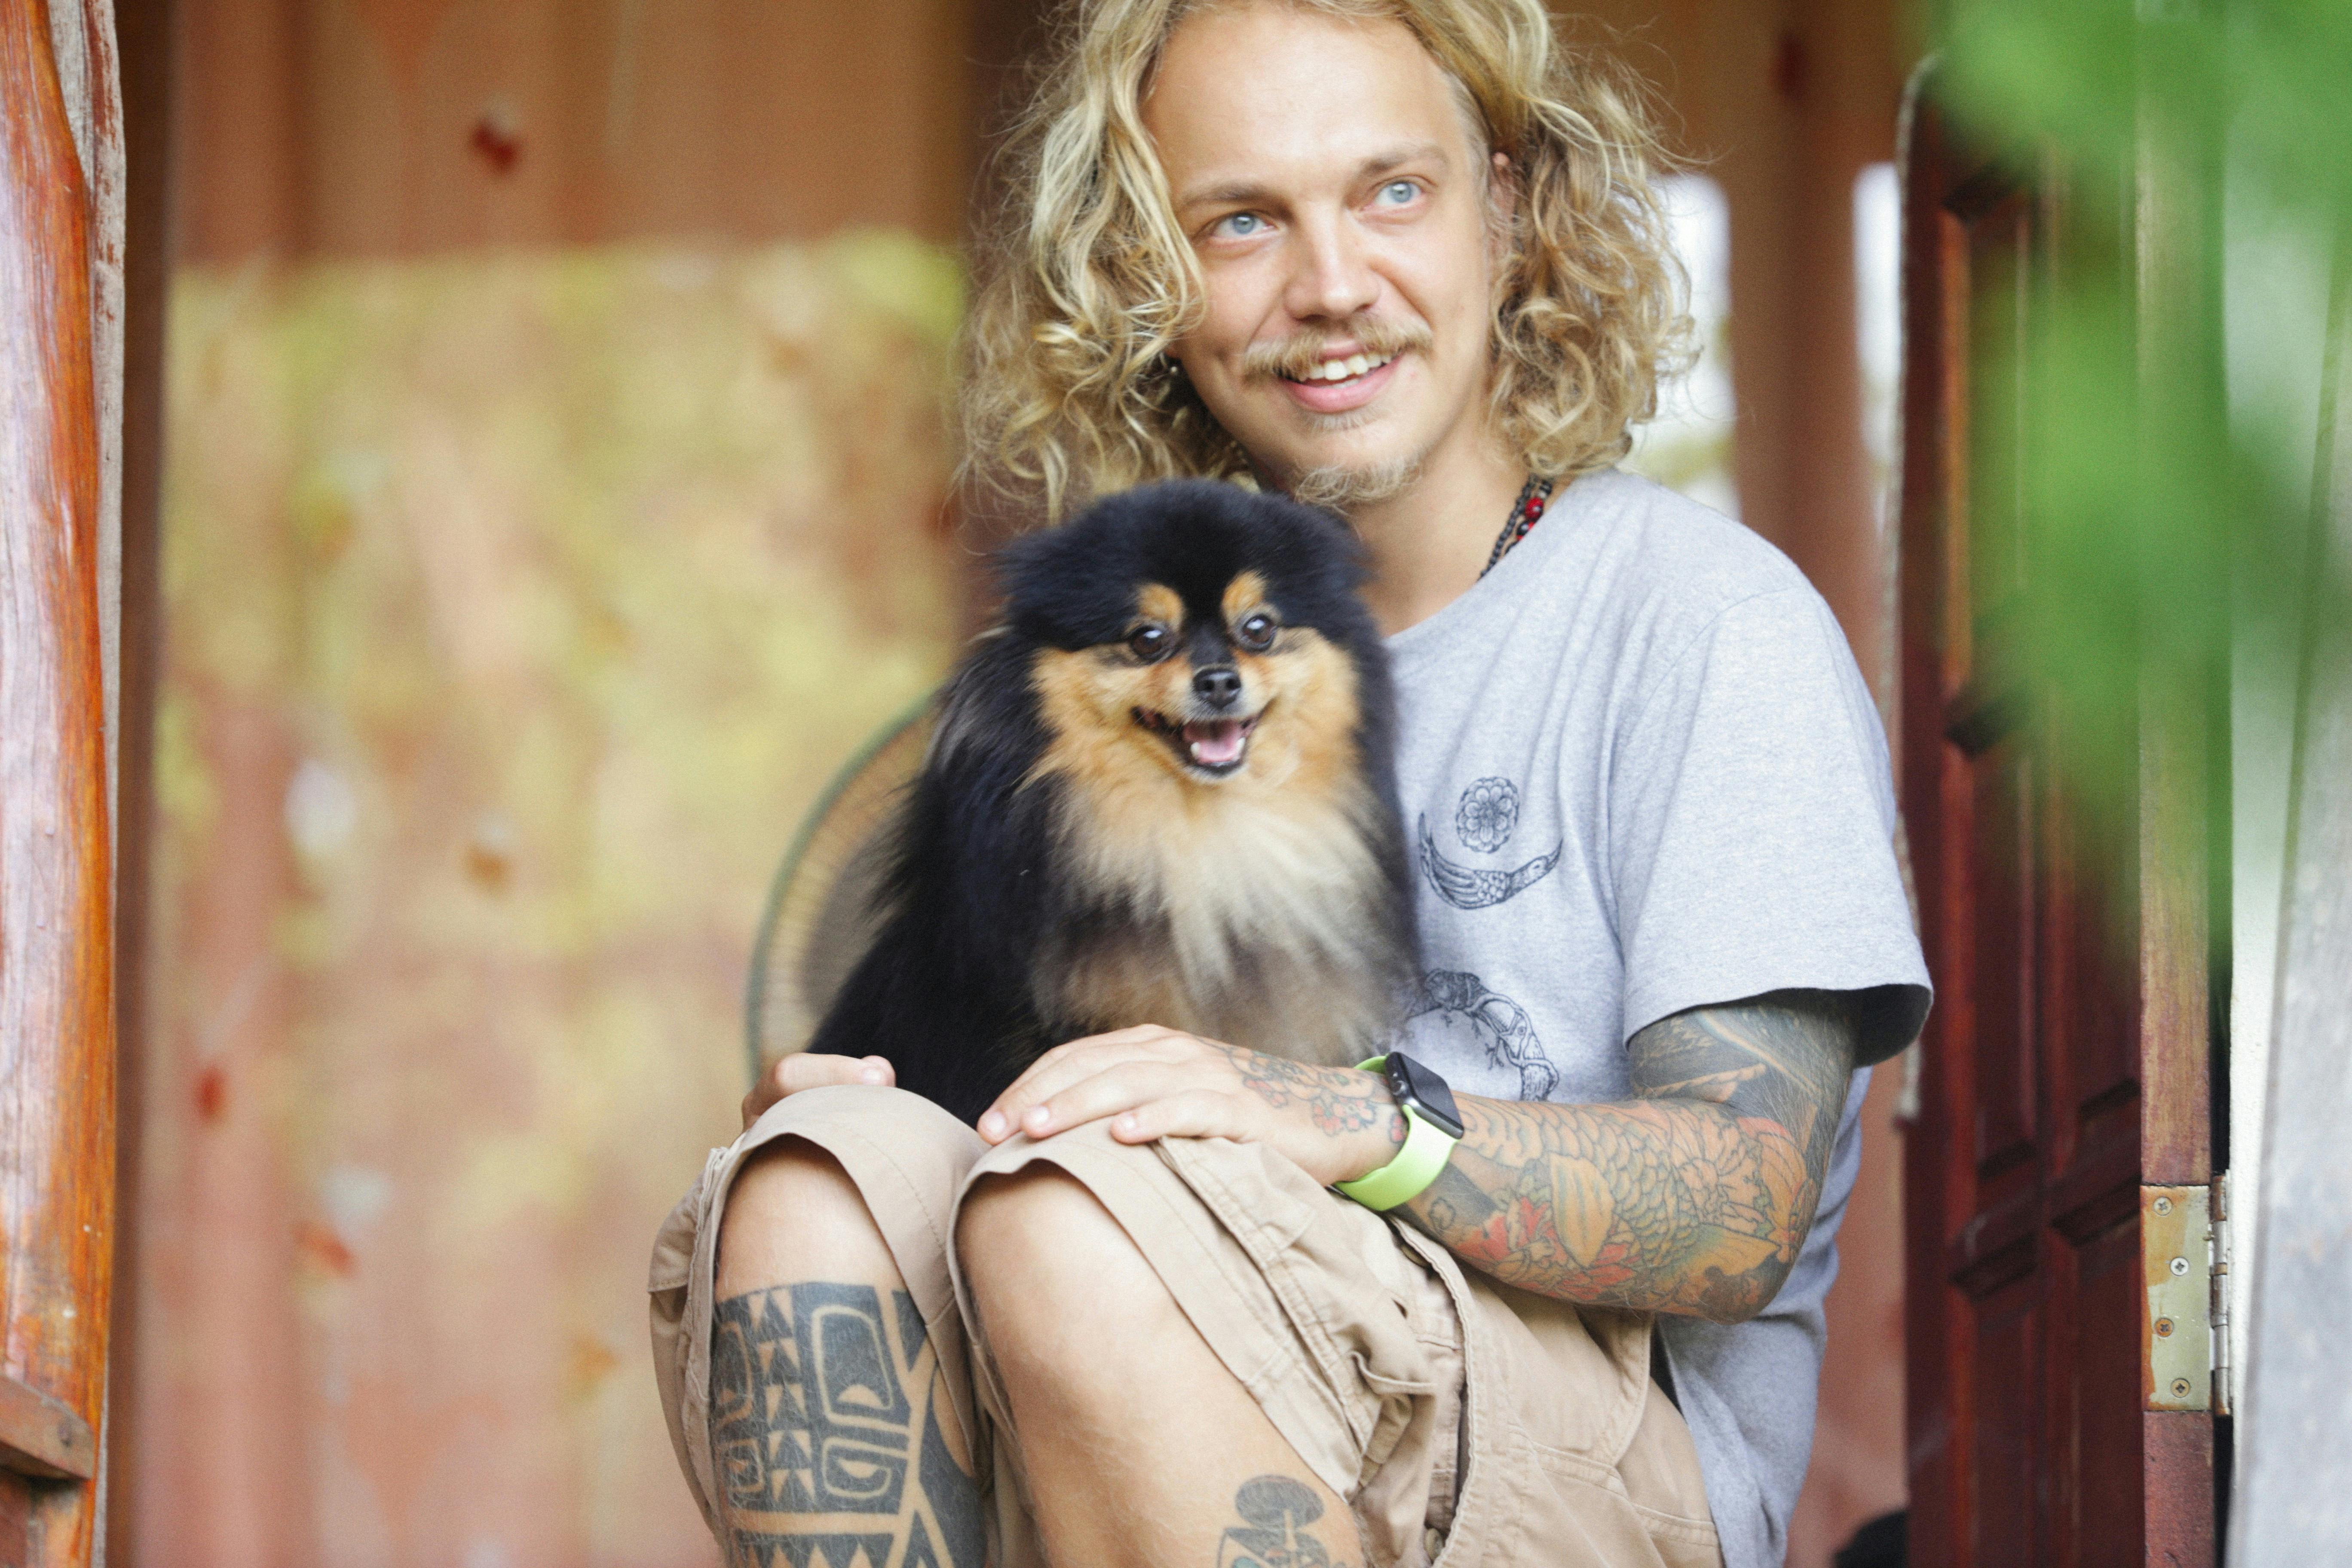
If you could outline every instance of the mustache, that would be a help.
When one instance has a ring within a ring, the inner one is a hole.
[[[1358,353],[1386,356],[1430,347],[1432,336],[1428,328],[1417,322],[1398,321],[1376,316],[1360,316],[1329,327],[1310,326],[1281,340],[1251,344],[1244,353],[1243,366],[1245,379],[1257,380],[1278,376],[1298,380],[1316,371],[1325,360],[1328,344],[1346,339],[1359,345]]]

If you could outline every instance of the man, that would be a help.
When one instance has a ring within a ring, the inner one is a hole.
[[[1401,697],[1400,795],[1412,832],[1426,972],[1398,1051],[1421,1076],[1310,1068],[1148,1026],[1059,1047],[970,1130],[894,1089],[879,1059],[789,1058],[745,1103],[749,1126],[666,1226],[654,1266],[656,1360],[682,1463],[734,1563],[1025,1564],[1778,1563],[1809,1447],[1833,1233],[1855,1166],[1860,1074],[1916,1034],[1927,995],[1893,858],[1885,741],[1834,621],[1790,564],[1739,527],[1613,468],[1675,325],[1645,128],[1627,94],[1556,52],[1540,0],[1083,0],[1014,147],[1013,233],[976,315],[968,405],[974,460],[1033,482],[1051,506],[1167,472],[1244,475],[1339,507],[1368,543]]]

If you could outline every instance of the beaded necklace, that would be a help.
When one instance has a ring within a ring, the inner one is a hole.
[[[1530,531],[1543,514],[1554,489],[1556,481],[1551,478],[1531,475],[1516,500],[1480,576],[1486,575]]]

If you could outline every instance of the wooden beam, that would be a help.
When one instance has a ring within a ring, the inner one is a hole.
[[[0,1372],[0,1468],[39,1479],[92,1480],[97,1473],[97,1446],[90,1426],[68,1405]]]
[[[148,902],[156,678],[160,653],[160,522],[169,169],[169,40],[173,0],[115,0],[125,182],[123,363],[116,780],[114,794],[116,1025],[120,1062],[117,1100],[116,1289],[110,1339],[105,1557],[121,1568],[134,1565],[138,1510],[150,1493],[137,1415],[142,1410],[136,1262],[142,1254],[136,1198],[146,1087]]]
[[[2227,594],[2182,605],[2166,593],[2170,576],[2158,569],[2143,579],[2138,842],[2142,1181],[2154,1186],[2204,1185],[2212,1181],[2212,973],[2218,954],[2212,914],[2215,810],[2229,784],[2214,756],[2225,756],[2231,727],[2215,692],[2226,690]],[[2151,87],[2168,74],[2143,66],[2137,157],[2136,300],[2140,458],[2137,499],[2150,567],[2191,546],[2164,525],[2181,453],[2195,449],[2194,433],[2225,425],[2229,411],[2221,405],[2219,126],[2209,106]],[[2144,1552],[2147,1567],[2218,1561],[2216,1446],[2212,1406],[2163,1409],[2152,1389],[2143,1414]],[[2204,36],[2189,25],[2212,0],[2146,11],[2137,46],[2149,62],[2177,57]],[[2194,629],[2186,656],[2156,641],[2154,626],[2179,640],[2184,620]],[[2226,563],[2210,548],[2199,580],[2226,584]]]
[[[81,1476],[95,1469],[96,1422],[104,1404],[112,1263],[114,1035],[111,950],[111,875],[99,579],[103,460],[93,332],[91,193],[75,142],[46,0],[0,0],[0,1125],[7,1129],[7,1160],[0,1168],[0,1371],[80,1421]],[[98,1525],[95,1485],[28,1483],[14,1466],[0,1471],[0,1535],[21,1518],[23,1546],[6,1541],[11,1563],[72,1568],[89,1563]],[[60,1455],[54,1415],[7,1434],[10,1447],[40,1463]],[[97,14],[59,0],[68,21]],[[92,128],[119,138],[119,123]]]

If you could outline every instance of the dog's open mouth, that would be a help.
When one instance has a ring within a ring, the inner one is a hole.
[[[1136,722],[1167,741],[1181,761],[1197,771],[1216,776],[1230,774],[1244,764],[1249,740],[1263,715],[1210,720],[1181,721],[1139,707],[1131,710]]]

